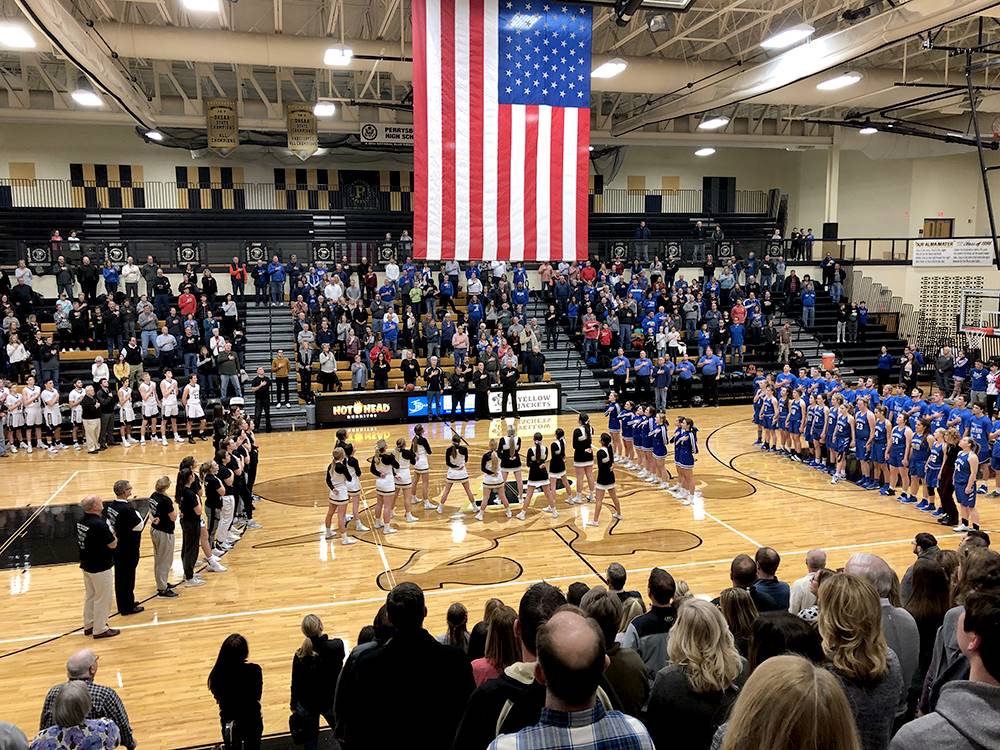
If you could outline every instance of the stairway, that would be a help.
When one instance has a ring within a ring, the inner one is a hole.
[[[793,317],[785,313],[785,297],[783,293],[771,293],[775,303],[776,311],[774,315],[775,327],[780,328],[787,322],[790,326],[792,334],[791,339],[791,351],[801,350],[810,367],[822,367],[822,351],[829,351],[813,331],[805,329],[801,322],[801,318]],[[817,299],[817,324],[819,321],[819,299]],[[851,374],[851,370],[841,368],[841,372],[845,374]],[[779,365],[770,369],[779,370]]]
[[[602,410],[606,407],[606,392],[592,370],[584,364],[580,353],[564,329],[560,327],[557,339],[555,352],[547,347],[543,349],[546,359],[546,370],[550,373],[552,381],[560,383],[562,388],[562,408],[583,412],[590,412]],[[527,319],[535,318],[543,330],[548,306],[544,301],[531,297],[526,307]]]
[[[248,301],[244,317],[246,332],[245,369],[249,380],[244,385],[245,410],[252,416],[254,409],[254,396],[249,390],[248,386],[255,376],[257,367],[263,367],[266,374],[270,377],[272,355],[281,347],[290,360],[295,361],[295,344],[293,334],[293,323],[288,306],[276,307],[255,307]],[[289,390],[291,408],[277,408],[273,402],[271,408],[271,421],[273,429],[304,429],[307,425],[307,411],[305,405],[300,404],[297,394],[297,379],[293,368],[290,378]],[[272,398],[277,386],[272,383]]]

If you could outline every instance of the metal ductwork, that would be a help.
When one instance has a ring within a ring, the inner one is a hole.
[[[614,135],[620,135],[648,125],[746,101],[766,104],[776,93],[779,101],[790,104],[806,103],[795,98],[805,92],[784,88],[801,81],[815,93],[815,82],[808,79],[912,36],[1000,5],[1000,0],[910,0],[874,17],[793,48],[767,61],[729,75],[723,74],[679,94],[671,101],[617,123],[612,130]],[[882,102],[866,102],[865,106],[882,106]],[[855,93],[853,86],[850,95]]]

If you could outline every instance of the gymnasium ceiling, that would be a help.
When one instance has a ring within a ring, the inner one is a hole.
[[[651,32],[650,21],[659,11],[639,10],[627,26],[617,26],[609,6],[594,7],[594,61],[623,57],[630,65],[619,77],[592,81],[595,141],[644,142],[693,136],[704,113],[727,115],[731,122],[716,134],[753,145],[819,145],[830,142],[833,123],[851,112],[877,110],[952,85],[964,85],[963,59],[929,45],[969,46],[1000,39],[1000,0],[695,0],[685,13],[662,13],[666,28]],[[30,51],[0,50],[0,121],[51,121],[54,110],[66,121],[141,123],[150,127],[204,127],[203,100],[218,95],[241,100],[241,127],[283,131],[285,103],[330,98],[339,102],[336,116],[321,121],[322,132],[356,133],[360,121],[408,122],[410,85],[409,0],[220,0],[220,12],[189,12],[181,0],[0,0],[0,18],[23,23],[25,9],[42,22],[63,47],[97,62],[102,86],[117,87],[123,97],[96,110],[79,108],[69,96],[81,74],[41,31],[29,27],[39,46]],[[782,53],[762,51],[759,43],[778,31],[803,22],[815,27],[814,40],[833,34],[841,40],[837,64],[810,78],[755,95],[741,96],[740,76]],[[900,109],[897,114],[968,130],[968,103],[957,93],[948,99]],[[975,73],[984,128],[989,132],[994,112],[1000,113],[998,71],[988,67]],[[331,68],[323,65],[323,51],[334,43],[353,48],[355,56],[349,67]],[[848,70],[863,74],[861,83],[836,91],[818,91],[815,83]],[[871,12],[866,19],[844,20],[863,6]]]

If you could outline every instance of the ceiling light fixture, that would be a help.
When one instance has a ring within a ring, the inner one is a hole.
[[[695,156],[706,157],[712,155],[716,153],[716,149],[709,147],[704,147],[695,151]]]
[[[698,129],[707,130],[715,130],[723,127],[730,122],[730,118],[723,116],[715,116],[701,121],[698,126]]]
[[[183,5],[187,10],[195,12],[211,12],[220,13],[220,7],[219,0],[183,0]]]
[[[858,133],[862,135],[869,135],[874,134],[878,132],[878,128],[871,126],[867,126],[859,129]]]
[[[615,58],[603,63],[593,70],[591,74],[592,78],[610,79],[616,76],[623,72],[629,64],[624,60],[620,58]]]
[[[325,118],[332,117],[336,111],[336,105],[333,101],[325,100],[319,100],[314,106],[313,111],[314,115],[319,118]]]
[[[154,129],[155,130],[150,130],[145,133],[145,137],[150,140],[158,142],[162,142],[164,139],[164,135],[160,132]]]
[[[861,81],[863,76],[859,73],[851,71],[823,81],[816,85],[816,89],[824,91],[833,91],[851,86]]]
[[[11,49],[31,49],[36,47],[36,42],[32,36],[22,24],[5,22],[0,24],[0,47]]]
[[[328,66],[339,67],[343,67],[349,65],[353,57],[353,48],[341,46],[335,46],[326,49],[324,56],[324,64]]]
[[[765,49],[784,49],[805,40],[815,32],[815,28],[808,24],[803,23],[778,32],[760,43],[760,46]]]
[[[92,88],[88,82],[83,82],[71,94],[72,99],[81,106],[88,107],[98,107],[103,106],[103,100]]]

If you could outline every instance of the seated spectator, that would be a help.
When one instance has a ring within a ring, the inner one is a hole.
[[[456,647],[467,653],[469,642],[469,633],[467,628],[468,620],[468,610],[462,603],[457,602],[450,605],[446,614],[447,632],[437,637],[439,643]]]
[[[516,662],[520,654],[514,627],[517,614],[511,607],[502,604],[491,612],[487,631],[484,656],[471,661],[474,680],[477,687],[489,680],[499,677],[507,667]]]
[[[758,571],[756,562],[746,554],[740,554],[735,557],[731,564],[730,577],[733,587],[747,589],[759,613],[781,609],[771,596],[765,592],[758,589],[756,585]],[[718,605],[718,598],[712,602]]]
[[[957,626],[957,642],[969,665],[969,680],[956,680],[943,685],[934,712],[903,726],[892,740],[890,750],[909,750],[913,748],[934,748],[938,750],[973,750],[1000,746],[1000,640],[1000,587],[992,587],[970,593],[965,601],[964,611],[959,615]]]
[[[446,748],[453,737],[463,707],[474,687],[471,667],[464,652],[455,647],[438,643],[423,627],[426,610],[423,592],[414,583],[400,583],[387,596],[387,613],[395,633],[385,646],[360,654],[355,665],[351,691],[342,709],[351,715],[344,744],[350,747],[369,747],[372,731],[378,732],[379,747],[400,748],[411,745],[414,738],[420,738],[421,745],[431,748]],[[413,700],[418,691],[425,696],[433,696],[434,710],[428,710],[424,701]],[[386,721],[385,706],[393,706],[392,721]]]
[[[61,687],[52,707],[52,724],[43,729],[30,745],[31,750],[79,750],[83,748],[90,750],[113,750],[119,746],[120,738],[119,728],[107,718],[90,719],[86,718],[92,709],[92,701],[85,682],[73,680],[66,683]]]
[[[581,609],[597,623],[603,634],[605,649],[609,662],[604,675],[606,682],[616,695],[621,711],[628,715],[638,717],[649,695],[649,684],[645,665],[637,652],[630,648],[624,648],[615,641],[623,606],[621,600],[614,594],[609,592],[602,586],[596,586],[583,597]]]
[[[17,726],[5,721],[0,721],[0,750],[28,750],[28,742],[23,732]]]
[[[802,610],[815,604],[817,599],[811,588],[812,581],[818,571],[826,567],[826,553],[821,548],[807,551],[805,561],[808,573],[794,582],[790,588],[790,597],[788,611],[795,615]]]
[[[224,744],[228,747],[259,748],[263,727],[260,702],[263,686],[262,671],[259,665],[247,661],[250,649],[245,638],[239,634],[231,634],[223,642],[217,658],[208,678],[208,688],[218,704]]]
[[[826,660],[820,637],[816,629],[801,619],[786,612],[772,612],[761,615],[754,621],[751,631],[748,655],[748,668],[751,673],[766,660],[787,653],[793,653],[804,657],[818,665],[824,664]]]
[[[731,587],[722,591],[719,598],[719,606],[728,626],[740,655],[746,658],[748,654],[749,642],[753,625],[758,617],[758,612],[748,591],[744,589]]]
[[[676,584],[671,574],[660,568],[655,568],[649,573],[648,586],[648,595],[650,599],[650,608],[648,612],[634,619],[626,630],[625,635],[621,642],[623,646],[637,651],[641,657],[651,678],[667,664],[667,636],[676,621],[677,612],[672,603],[676,590]]]
[[[485,602],[484,609],[484,613],[482,619],[476,623],[470,632],[469,645],[467,654],[471,662],[483,657],[485,653],[485,645],[489,622],[494,612],[505,604],[500,599],[494,598],[490,598]]]
[[[679,608],[676,621],[666,645],[670,663],[656,673],[643,718],[656,746],[664,748],[675,747],[693,750],[707,750],[718,727],[723,723],[747,676],[747,665],[736,649],[730,632],[722,615],[716,606],[701,599],[690,599]]]
[[[627,572],[623,565],[616,562],[609,565],[606,572],[606,576],[609,592],[617,595],[622,602],[629,598],[636,598],[642,601],[642,596],[640,592],[636,591],[627,591],[625,588],[627,581]]]
[[[723,750],[801,750],[856,750],[860,745],[849,702],[836,678],[822,667],[795,655],[780,655],[769,660],[750,676],[735,703],[721,743],[713,743],[713,749],[719,747]]]
[[[882,631],[882,620],[878,594],[865,579],[846,573],[838,573],[823,581],[819,589],[819,611],[818,628],[829,663],[829,668],[841,683],[849,699],[864,750],[884,750],[888,746],[898,706],[905,701],[906,688],[897,656],[886,644]]]
[[[113,688],[94,682],[98,669],[98,657],[91,649],[85,649],[75,653],[67,660],[66,667],[67,677],[70,683],[62,683],[51,688],[46,695],[43,705],[39,728],[40,731],[59,722],[53,717],[53,709],[60,692],[64,685],[76,682],[83,684],[89,693],[91,701],[86,717],[90,719],[107,719],[116,726],[121,743],[130,750],[136,746],[127,712],[120,698]]]
[[[598,695],[600,679],[608,663],[601,632],[594,621],[574,611],[559,611],[538,632],[538,660],[535,670],[538,680],[545,685],[544,706],[537,725],[524,728],[512,735],[500,736],[489,745],[490,750],[517,750],[578,747],[580,738],[586,736],[588,747],[624,750],[653,750],[653,744],[649,734],[639,721],[620,712],[606,710]]]
[[[788,584],[778,580],[776,573],[780,562],[780,557],[775,549],[768,547],[762,547],[756,551],[755,560],[757,567],[757,579],[754,585],[757,590],[769,595],[774,601],[777,607],[784,611],[788,611],[790,596],[790,588]]]
[[[914,537],[913,554],[916,555],[918,560],[924,558],[935,558],[940,551],[936,537],[930,533],[924,532],[920,532]],[[911,591],[911,582],[915,565],[912,565],[907,568],[900,582],[900,597],[904,606],[910,597]]]
[[[575,606],[579,606],[583,598],[590,589],[590,587],[585,583],[577,581],[571,584],[567,588],[567,603]]]

